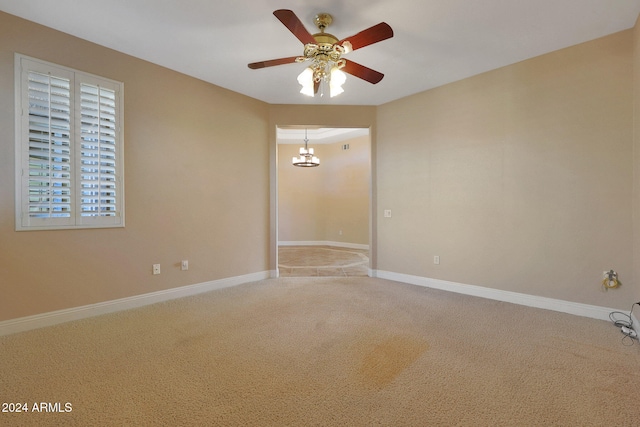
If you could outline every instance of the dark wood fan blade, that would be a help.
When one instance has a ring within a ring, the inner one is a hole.
[[[346,41],[350,42],[353,50],[355,50],[387,39],[393,37],[393,29],[387,24],[383,22],[362,31],[350,37],[345,38],[339,41],[337,44],[341,44]]]
[[[341,70],[356,77],[360,78],[373,84],[380,82],[384,76],[384,74],[349,60],[345,60],[345,66]]]
[[[308,31],[293,11],[285,9],[281,9],[273,12],[273,14],[304,44],[313,43],[315,45],[316,41],[313,37]]]
[[[295,63],[297,56],[292,56],[294,57],[290,57],[270,60],[257,62],[248,64],[248,67],[252,69],[257,69],[274,66],[286,64],[291,63]]]

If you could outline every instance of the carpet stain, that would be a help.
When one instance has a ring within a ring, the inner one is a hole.
[[[423,340],[414,337],[402,336],[394,336],[379,342],[369,343],[369,348],[362,353],[362,358],[358,373],[361,381],[367,386],[371,388],[381,389],[390,383],[402,372],[407,368],[428,349],[428,344]]]

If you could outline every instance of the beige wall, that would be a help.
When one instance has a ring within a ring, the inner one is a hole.
[[[13,318],[152,292],[165,289],[268,270],[269,186],[268,105],[206,83],[0,12],[0,199],[0,321]],[[126,228],[93,230],[15,232],[14,224],[14,52],[125,82],[125,152]],[[153,262],[162,264],[162,274],[156,277],[150,273]],[[190,265],[189,271],[180,271],[179,262],[188,258]]]
[[[304,241],[335,242],[368,245],[369,237],[370,149],[370,140],[367,135],[331,144],[315,144],[310,140],[309,145],[321,159],[321,166],[314,168],[299,168],[291,165],[292,156],[297,156],[301,144],[278,144],[278,183],[279,241]],[[349,144],[349,150],[342,150],[342,144]]]
[[[383,105],[378,109],[377,174],[378,216],[383,209],[393,209],[393,217],[378,219],[378,269],[596,305],[629,309],[629,304],[638,294],[632,272],[632,106],[632,31],[626,31],[568,48]],[[614,269],[628,285],[605,293],[601,286],[603,270]],[[441,265],[433,265],[433,255],[440,255]]]
[[[302,168],[291,166],[291,158],[298,153],[299,145],[278,144],[278,241],[319,241],[324,240],[325,231],[326,215],[324,180],[326,169],[326,161],[323,148],[314,143],[310,145],[321,159],[322,165],[314,168]]]

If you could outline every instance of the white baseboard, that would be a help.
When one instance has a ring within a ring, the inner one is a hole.
[[[136,308],[156,303],[184,297],[251,282],[277,277],[277,270],[262,272],[222,279],[109,301],[8,320],[0,322],[0,336],[16,333],[109,313]],[[621,310],[554,299],[446,281],[379,270],[369,269],[369,276],[415,285],[507,302],[527,306],[551,310],[608,321],[610,312]],[[633,323],[637,331],[640,323],[636,314],[632,314]]]
[[[420,286],[438,289],[495,300],[571,314],[591,318],[610,321],[609,314],[613,311],[621,311],[615,309],[543,297],[489,288],[446,281],[442,280],[391,272],[387,271],[377,270],[372,277],[376,277],[389,280]]]
[[[369,245],[365,244],[349,243],[344,242],[326,241],[279,241],[277,246],[329,246],[345,248],[369,250]]]
[[[0,322],[0,336],[6,335],[58,324],[66,322],[95,316],[144,306],[156,303],[180,298],[206,292],[251,282],[263,280],[271,277],[272,271],[262,272],[216,280],[159,291],[146,294],[61,310],[4,321]]]

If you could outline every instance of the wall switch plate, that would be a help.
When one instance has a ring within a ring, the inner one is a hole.
[[[153,264],[153,274],[155,275],[159,275],[161,271],[160,268],[160,264]]]
[[[391,214],[391,210],[389,209],[385,209],[384,212],[384,217],[387,218],[391,218],[392,216]]]
[[[440,257],[438,256],[434,256],[434,261],[433,259],[434,264],[440,264]]]
[[[181,270],[186,271],[184,270],[188,270],[188,260],[182,260],[181,265]]]

